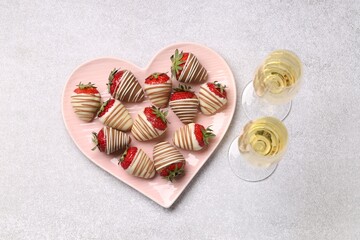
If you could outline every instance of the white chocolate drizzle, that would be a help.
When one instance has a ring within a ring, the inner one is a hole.
[[[138,114],[138,115],[134,122],[131,132],[136,140],[141,141],[147,141],[158,137],[164,133],[165,131],[160,130],[153,127],[151,123],[148,121],[146,116],[143,111]]]
[[[206,70],[200,63],[194,54],[190,53],[189,54],[187,60],[184,66],[178,79],[176,79],[180,82],[191,83],[198,83],[206,81],[208,77],[208,74]]]
[[[154,162],[155,170],[159,172],[160,171],[164,168],[171,165],[175,163],[184,162],[185,164],[185,160],[182,154],[172,145],[168,142],[160,142],[155,145],[153,151],[153,158]]]
[[[116,99],[121,101],[130,102],[140,102],[144,100],[144,92],[140,85],[138,81],[132,73],[133,72],[127,71],[129,70],[124,70],[124,72],[120,80],[120,83],[114,91],[112,96]]]
[[[215,113],[217,111],[227,103],[227,99],[226,98],[222,98],[218,96],[210,90],[207,84],[206,83],[201,85],[199,93],[200,107],[201,112],[206,115],[210,115]]]
[[[155,176],[155,170],[153,161],[149,158],[143,150],[138,148],[138,149],[130,165],[125,171],[130,174],[138,177],[145,178],[151,178]]]
[[[125,133],[110,127],[105,126],[104,128],[103,126],[103,130],[106,141],[106,154],[110,154],[119,150],[124,149],[130,144],[131,140],[130,136],[129,135]]]
[[[194,120],[198,112],[199,102],[198,98],[194,98],[190,99],[182,99],[170,101],[170,103],[169,104],[172,110],[178,117],[182,123],[186,124],[194,122]]]
[[[128,111],[125,107],[120,101],[116,100],[115,101],[113,105],[103,116],[99,117],[99,120],[107,126],[117,129],[121,131],[129,131],[133,125],[133,121]]]
[[[71,96],[71,103],[76,114],[81,120],[88,122],[92,121],[100,107],[101,107],[101,98],[100,94],[96,93],[97,94],[88,94],[82,93],[80,94],[75,94]]]
[[[172,90],[172,84],[170,80],[166,82],[159,84],[145,84],[144,88],[146,93],[153,105],[157,107],[163,108],[167,106],[169,99],[170,94]]]
[[[195,128],[195,124],[194,123],[190,123],[190,124],[185,125],[177,130],[175,132],[173,136],[173,141],[174,145],[178,147],[186,150],[197,151],[202,149],[197,140],[194,132]]]

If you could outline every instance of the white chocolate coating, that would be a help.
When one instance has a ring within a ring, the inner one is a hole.
[[[195,128],[195,124],[194,123],[190,123],[176,130],[173,136],[173,141],[174,145],[178,147],[186,150],[197,151],[202,149],[203,147],[200,146],[197,140],[194,132]]]
[[[185,164],[185,160],[183,156],[179,151],[178,149],[177,149],[168,142],[160,142],[154,146],[153,153],[153,157],[155,169],[157,171],[159,171],[164,168],[170,165],[175,163],[184,162]]]
[[[215,113],[216,112],[227,103],[227,99],[218,96],[210,90],[207,84],[206,83],[201,85],[199,93],[200,107],[201,112],[206,115],[210,115]]]
[[[127,134],[123,132],[117,130],[106,126],[102,128],[105,136],[106,142],[106,154],[110,154],[119,150],[124,149],[130,144],[131,140],[130,136]]]
[[[145,84],[144,88],[146,93],[153,105],[162,108],[166,107],[168,103],[170,94],[172,90],[172,84],[170,80],[170,78],[167,82],[159,84]]]
[[[155,129],[149,121],[148,121],[146,116],[143,111],[138,114],[138,115],[134,122],[134,124],[131,130],[131,132],[136,140],[141,141],[147,141],[158,137],[163,134],[166,130],[160,130],[156,128]]]
[[[112,96],[116,99],[121,101],[130,102],[139,102],[143,101],[144,97],[144,92],[139,83],[131,72],[127,70],[124,70],[124,72],[120,80],[120,83],[114,91],[113,95]]]
[[[131,164],[130,165],[125,171],[130,174],[138,177],[145,178],[150,178],[154,177],[156,172],[155,170],[153,161],[149,158],[143,150],[138,148],[138,149]]]
[[[113,105],[103,116],[99,117],[99,120],[107,126],[117,129],[121,131],[129,131],[133,125],[133,121],[128,111],[125,107],[120,101],[116,100],[115,101]]]
[[[191,98],[193,99],[183,99],[170,101],[170,103],[169,104],[172,110],[178,117],[180,119],[182,123],[186,124],[194,122],[194,120],[198,112],[199,102],[200,101],[196,98]]]
[[[88,94],[82,93],[80,94],[73,94],[71,97],[71,103],[76,114],[81,120],[88,122],[92,121],[100,107],[101,107],[101,98],[100,94],[96,93],[97,94]]]
[[[206,81],[208,77],[208,74],[206,70],[200,63],[194,54],[190,53],[189,53],[188,57],[179,77],[177,80],[180,82],[189,83],[198,83]]]

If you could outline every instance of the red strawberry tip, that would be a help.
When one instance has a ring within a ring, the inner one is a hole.
[[[168,123],[169,123],[166,117],[167,117],[168,113],[168,111],[163,111],[159,108],[153,105],[151,108],[152,108],[153,112],[156,116],[157,117],[161,119],[165,124]]]
[[[137,152],[137,147],[127,147],[126,149],[119,159],[118,164],[119,165],[120,165],[125,169],[127,169],[130,165]]]
[[[99,93],[97,89],[98,88],[94,86],[96,85],[90,82],[86,84],[83,84],[81,81],[77,86],[76,84],[77,88],[73,91],[77,94],[97,94]]]
[[[180,176],[183,176],[185,173],[184,167],[185,165],[185,161],[184,163],[180,162],[176,163],[174,163],[169,166],[166,167],[161,170],[159,174],[164,178],[171,182],[174,182],[172,181]],[[182,166],[178,167],[179,163]],[[173,168],[174,166],[174,169],[170,169],[168,168]]]
[[[102,113],[109,102],[110,98],[109,100],[105,101],[101,106],[97,113],[97,116],[100,117],[101,113]]]
[[[106,100],[108,101],[103,102],[103,103],[100,108],[98,112],[97,111],[97,116],[100,117],[105,114],[103,113],[106,107],[110,102],[110,101],[114,101],[116,100],[109,98],[111,99]]]
[[[108,79],[108,83],[106,83],[108,90],[109,93],[111,93],[111,85],[113,84],[113,80],[114,76],[118,70],[119,69],[114,68],[110,73]]]
[[[168,75],[166,74],[169,72],[154,72],[145,79],[145,83],[148,84],[158,84],[167,82],[170,79]]]
[[[120,72],[120,68],[116,69],[115,67],[110,73],[108,79],[108,83],[106,84],[108,89],[108,92],[112,94],[114,90],[114,89],[118,83],[116,83],[121,77],[122,76],[118,76],[120,77],[115,79],[115,75]],[[114,86],[114,87],[112,86],[113,84]]]
[[[191,87],[186,85],[183,85],[179,84],[178,87],[173,89],[173,92],[170,97],[170,101],[179,100],[184,99],[197,98],[194,92],[195,91],[191,91]]]
[[[121,68],[116,69],[115,67],[110,73],[108,78],[110,86],[112,83],[112,81],[115,75],[120,69]]]
[[[222,84],[217,81],[215,81],[213,82],[217,89],[219,89],[222,94],[224,92],[226,87],[228,87],[224,84]]]
[[[152,107],[145,107],[145,110],[144,108],[143,112],[145,115],[148,122],[150,122],[153,127],[160,130],[164,130],[167,128],[167,124],[168,122],[166,118],[168,112],[166,110],[165,112],[161,110],[161,109],[154,106],[150,106]]]
[[[226,89],[225,91],[226,85],[224,85],[216,81],[215,81],[211,83],[207,83],[208,88],[209,86],[210,91],[211,91],[218,96],[222,98],[226,98],[227,96]]]
[[[101,129],[98,133],[94,132],[92,132],[92,140],[95,145],[93,149],[92,147],[93,152],[97,147],[101,153],[106,151],[106,137],[105,137],[103,129]]]

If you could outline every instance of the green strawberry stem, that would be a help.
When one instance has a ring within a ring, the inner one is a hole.
[[[98,111],[96,115],[99,116],[99,115],[104,109],[110,100],[111,99],[108,100],[104,102],[103,103]]]
[[[75,85],[80,89],[95,88],[96,88],[94,83],[93,85],[90,81],[88,84],[82,84],[80,81],[78,85]]]
[[[186,85],[179,84],[178,87],[173,89],[174,92],[192,92],[194,91],[191,91],[191,87]]]
[[[157,116],[155,117],[159,117],[164,123],[169,123],[167,119],[166,119],[168,112],[169,111],[163,111],[159,108],[155,107],[157,106],[152,106],[153,113]]]
[[[203,138],[205,144],[207,145],[209,144],[209,140],[210,138],[214,138],[216,135],[214,134],[212,128],[211,130],[211,126],[207,127],[206,129],[202,130]]]
[[[214,86],[215,84],[216,88],[220,89],[220,92],[223,93],[225,88],[226,88],[226,85],[222,85],[222,84],[216,81],[214,81]]]
[[[93,151],[97,148],[99,144],[98,145],[97,133],[96,132],[92,132],[92,141],[95,145],[91,150]]]
[[[171,71],[173,75],[177,75],[179,72],[179,71],[183,69],[180,65],[186,62],[181,60],[183,56],[183,52],[182,50],[180,54],[177,48],[175,51],[175,54],[170,57],[172,58],[170,58],[172,62]]]
[[[108,90],[109,93],[110,91],[111,85],[113,84],[113,80],[115,75],[120,69],[120,68],[118,69],[114,68],[110,73],[108,79],[109,80],[108,83],[106,83]]]
[[[122,162],[123,162],[127,154],[128,148],[129,148],[128,146],[121,156],[118,161],[118,165]]]
[[[115,74],[121,69],[118,69],[114,68],[109,75],[108,79],[109,81],[110,86],[111,84]]]
[[[169,175],[164,177],[164,179],[165,177],[168,181],[173,182],[173,180],[179,176],[183,175],[185,174],[184,167],[178,168],[177,169],[177,165],[173,171],[169,171]]]

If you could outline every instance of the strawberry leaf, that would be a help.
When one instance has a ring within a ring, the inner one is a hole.
[[[85,89],[92,88],[96,88],[94,83],[93,85],[90,81],[88,84],[82,84],[81,82],[77,85],[76,86],[80,89]]]
[[[209,140],[210,138],[214,138],[216,136],[213,132],[213,131],[210,126],[208,127],[207,128],[202,130],[203,138],[205,144],[207,145],[209,144]]]
[[[156,117],[160,118],[164,123],[168,123],[168,120],[166,119],[168,112],[169,111],[163,111],[159,108],[155,107],[157,106],[152,106],[153,113],[157,116]]]
[[[225,88],[226,88],[226,85],[222,85],[222,84],[216,81],[214,81],[214,84],[217,89],[219,89],[220,92],[223,93]]]
[[[170,57],[172,58],[170,58],[172,62],[171,71],[173,76],[175,76],[183,69],[180,65],[184,63],[185,61],[182,60],[183,55],[183,51],[180,52],[180,54],[177,48],[175,51],[175,54]]]
[[[97,147],[98,149],[99,142],[98,144],[97,133],[96,132],[92,132],[92,141],[95,145],[96,146],[91,149],[93,152]]]
[[[120,68],[118,69],[114,68],[109,75],[108,80],[109,80],[107,84],[106,82],[106,84],[108,88],[108,92],[110,92],[111,85],[113,84],[113,80],[115,75],[120,69]]]
[[[123,162],[127,154],[128,148],[129,148],[128,146],[120,157],[118,161],[118,165],[122,162]]]
[[[186,85],[183,85],[179,84],[178,87],[173,89],[174,92],[192,92],[194,91],[191,91],[191,87]]]

